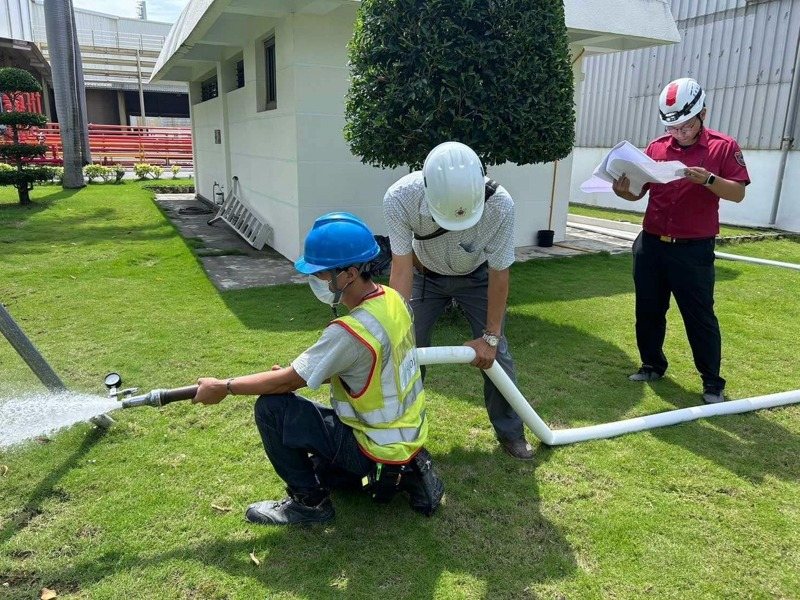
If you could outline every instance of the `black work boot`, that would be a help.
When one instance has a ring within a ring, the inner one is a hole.
[[[512,440],[507,440],[499,439],[498,441],[501,447],[506,453],[515,458],[521,460],[530,460],[534,458],[534,452],[532,447],[523,436],[523,437]]]
[[[264,501],[251,504],[248,508],[245,515],[246,520],[252,523],[281,525],[325,523],[334,519],[335,513],[332,503],[326,491],[320,491],[309,493],[296,493],[287,488],[288,496],[281,501]]]
[[[434,469],[431,456],[426,449],[422,448],[407,466],[404,466],[403,474],[400,480],[400,489],[409,494],[409,503],[412,509],[426,516],[432,516],[439,506],[444,495],[444,484]]]
[[[705,387],[702,395],[703,401],[707,404],[713,404],[723,402],[727,400],[727,398],[724,393],[722,389],[711,387]]]

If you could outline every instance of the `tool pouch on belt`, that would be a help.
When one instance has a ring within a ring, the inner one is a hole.
[[[369,492],[374,502],[381,504],[389,503],[400,489],[400,482],[404,475],[405,465],[396,465],[377,463],[375,471],[369,476]]]
[[[409,494],[409,503],[412,509],[426,516],[431,516],[439,506],[444,493],[444,485],[442,481],[434,471],[430,454],[423,447],[409,463],[402,465],[396,465],[378,464],[374,473],[370,476],[369,491],[375,503],[389,503],[398,491],[403,491]]]

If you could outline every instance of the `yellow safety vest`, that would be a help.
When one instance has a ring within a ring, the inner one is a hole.
[[[379,292],[365,300],[347,316],[335,320],[330,323],[344,328],[368,348],[373,357],[373,367],[363,390],[349,390],[338,375],[331,378],[331,404],[341,420],[353,429],[357,441],[364,452],[374,460],[385,463],[404,463],[415,455],[427,439],[428,426],[425,414],[425,402],[421,375],[416,356],[413,322],[409,308],[400,295],[393,289],[381,287]]]

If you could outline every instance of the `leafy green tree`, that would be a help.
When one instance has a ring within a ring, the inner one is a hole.
[[[33,159],[44,156],[48,147],[43,144],[29,143],[22,141],[20,133],[32,128],[44,126],[47,121],[45,116],[40,114],[15,110],[17,99],[25,92],[41,92],[41,87],[32,75],[26,71],[18,68],[5,67],[0,69],[0,94],[6,95],[10,101],[12,110],[0,114],[0,125],[5,126],[10,132],[10,141],[0,143],[0,159],[14,167],[10,170],[0,171],[0,185],[17,187],[20,205],[30,204],[29,192],[35,183],[49,181],[53,176],[53,171],[49,168],[30,164]]]
[[[565,157],[572,149],[574,134],[573,83],[562,0],[363,0],[359,9],[354,34],[349,47],[351,85],[346,98],[345,137],[354,153],[366,163],[382,167],[419,166],[430,149],[442,141],[457,140],[472,146],[487,166],[508,161],[521,164],[553,161]]]

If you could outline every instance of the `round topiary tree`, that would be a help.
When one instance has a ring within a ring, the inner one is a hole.
[[[15,110],[19,97],[24,93],[41,91],[41,86],[29,72],[16,68],[6,67],[0,69],[0,93],[8,97],[12,110],[0,114],[0,126],[7,128],[6,142],[0,141],[0,160],[11,165],[12,169],[0,171],[0,186],[10,185],[16,187],[21,205],[31,204],[29,193],[34,183],[48,181],[52,178],[53,172],[51,168],[30,165],[32,159],[44,156],[48,146],[41,144],[24,142],[19,134],[31,128],[44,126],[47,121],[46,116],[36,113],[19,111]]]
[[[366,163],[382,167],[419,166],[430,149],[445,140],[457,140],[472,146],[487,166],[510,161],[519,164],[547,162],[565,157],[572,149],[574,134],[573,82],[562,0],[362,0],[349,48],[351,83],[346,99],[345,137],[353,152]]]

